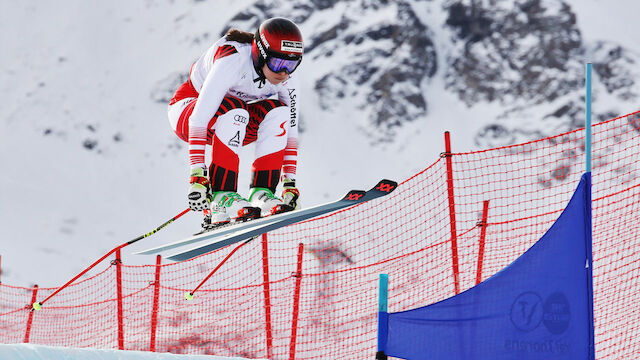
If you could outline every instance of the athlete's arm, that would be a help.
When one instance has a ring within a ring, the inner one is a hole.
[[[282,90],[278,94],[279,100],[288,105],[290,111],[289,116],[289,125],[288,138],[284,156],[282,173],[284,177],[294,181],[296,177],[298,139],[299,117],[299,108],[300,104],[299,89],[298,83],[295,78],[291,78],[283,84]]]
[[[205,79],[192,114],[189,119],[189,153],[191,169],[198,168],[205,168],[205,148],[207,140],[207,135],[208,125],[220,106],[224,97],[229,89],[237,82],[240,71],[242,68],[242,59],[240,54],[236,53],[216,60]]]

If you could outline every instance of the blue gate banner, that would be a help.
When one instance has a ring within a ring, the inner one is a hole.
[[[390,356],[413,360],[470,359],[492,360],[509,359],[525,360],[534,359],[592,360],[594,356],[591,257],[591,173],[585,173],[568,205],[546,234],[521,256],[508,266],[478,285],[450,298],[424,307],[401,312],[381,314],[379,350]]]

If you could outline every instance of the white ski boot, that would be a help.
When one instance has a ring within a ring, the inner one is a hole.
[[[260,209],[263,217],[266,216],[273,215],[293,210],[293,207],[284,203],[283,200],[275,196],[271,190],[266,188],[255,187],[251,189],[251,194],[249,198],[251,205]]]
[[[205,211],[205,217],[202,224],[203,230],[210,230],[223,225],[235,222],[242,222],[260,217],[260,208],[252,206],[249,202],[236,192],[230,191],[219,191],[214,193],[211,200],[209,212]]]

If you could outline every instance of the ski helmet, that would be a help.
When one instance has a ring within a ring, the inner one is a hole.
[[[286,71],[289,75],[295,70],[302,60],[303,50],[303,42],[301,33],[298,27],[291,20],[277,17],[266,20],[261,24],[256,32],[252,45],[252,57],[254,66],[259,75],[264,76],[262,69],[265,64],[274,72]]]

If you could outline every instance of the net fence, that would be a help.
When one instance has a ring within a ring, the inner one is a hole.
[[[26,288],[0,284],[0,343],[30,342],[44,345],[105,348],[274,359],[322,359],[327,358],[372,359],[376,351],[377,281],[379,273],[389,274],[389,312],[395,312],[423,306],[457,294],[498,272],[524,252],[549,229],[570,199],[584,170],[585,130],[581,129],[532,142],[482,151],[456,153],[447,148],[433,164],[401,183],[391,195],[325,216],[277,230],[243,245],[232,245],[185,262],[129,266],[119,252],[94,275],[69,286],[51,298],[40,311],[29,311],[33,299],[44,299],[57,288]],[[593,233],[595,344],[597,359],[640,359],[640,223],[636,217],[640,212],[640,112],[601,122],[593,125]],[[190,291],[237,247],[241,246],[195,294],[192,301],[186,301],[183,294]]]

